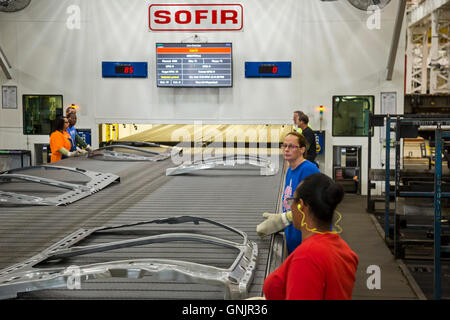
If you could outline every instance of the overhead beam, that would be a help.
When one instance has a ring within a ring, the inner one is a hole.
[[[408,27],[413,27],[419,24],[430,17],[433,12],[445,6],[450,6],[450,0],[425,0],[422,4],[411,10],[409,14],[409,18]]]
[[[406,8],[406,0],[398,0],[398,6],[397,15],[395,23],[393,35],[387,67],[386,76],[386,80],[390,81],[392,79],[398,47],[401,32]]]
[[[7,79],[12,79],[11,66],[8,60],[7,60],[6,56],[0,46],[0,66],[4,73]]]

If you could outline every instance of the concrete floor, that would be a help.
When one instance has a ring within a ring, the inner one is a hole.
[[[414,292],[412,288],[405,275],[403,274],[399,264],[391,253],[378,232],[374,221],[369,214],[365,212],[366,202],[366,198],[360,195],[346,194],[344,200],[338,208],[338,210],[343,216],[342,225],[343,231],[341,236],[356,253],[359,257],[359,263],[353,295],[353,299],[358,300],[376,299],[389,300],[419,299],[418,295]],[[372,274],[367,272],[368,267],[374,265],[379,266],[381,271],[381,289],[369,289],[367,285],[367,281]]]

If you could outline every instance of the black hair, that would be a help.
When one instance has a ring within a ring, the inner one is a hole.
[[[77,115],[75,111],[71,112],[69,112],[66,116],[67,119],[69,119],[73,114],[76,118],[77,116]]]
[[[53,123],[53,128],[52,132],[57,130],[59,131],[63,131],[64,129],[64,125],[66,117],[64,116],[60,116],[56,118]]]
[[[76,108],[72,107],[74,106],[71,106],[67,107],[66,111],[66,115],[67,117],[72,113],[76,113]]]
[[[302,114],[301,116],[300,114],[298,121],[301,121],[305,123],[306,124],[310,123],[309,122],[309,119],[307,115],[306,114]]]
[[[337,206],[342,200],[344,196],[344,190],[342,186],[323,173],[316,173],[305,178],[297,188],[294,194],[294,198],[297,204],[301,198],[307,206],[311,209],[310,210],[318,224],[331,224],[333,218],[333,214]]]
[[[302,111],[296,110],[298,111],[294,111],[294,113],[296,113],[299,117],[304,114]]]

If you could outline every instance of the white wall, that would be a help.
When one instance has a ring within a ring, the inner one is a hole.
[[[195,120],[201,120],[205,123],[225,123],[232,124],[291,123],[293,109],[300,109],[310,115],[312,128],[319,129],[318,105],[326,105],[323,128],[327,129],[325,173],[331,175],[332,157],[332,145],[363,145],[363,173],[367,171],[367,138],[331,138],[331,102],[333,95],[375,95],[377,113],[380,109],[380,91],[398,91],[398,112],[403,112],[404,41],[400,42],[393,81],[385,81],[384,75],[391,42],[397,7],[394,0],[381,13],[381,30],[369,30],[366,25],[368,14],[353,7],[345,1],[325,2],[317,0],[258,0],[232,1],[244,5],[244,27],[242,31],[228,32],[197,32],[201,38],[210,42],[233,42],[233,88],[190,89],[186,88],[157,88],[155,76],[155,42],[182,42],[195,34],[190,32],[151,32],[148,28],[148,1],[133,0],[33,0],[25,10],[15,13],[0,13],[0,44],[13,66],[14,80],[8,80],[0,72],[0,85],[13,84],[18,86],[19,110],[0,110],[0,148],[33,148],[33,143],[49,141],[47,136],[22,136],[22,94],[64,94],[64,105],[75,103],[82,107],[77,127],[93,128],[93,141],[98,141],[97,124],[106,122],[121,123],[191,123]],[[261,61],[267,60],[292,61],[292,79],[244,79],[244,61]],[[149,61],[149,79],[101,79],[101,61]],[[67,8],[74,4],[81,8],[81,27],[78,31],[66,28]],[[373,167],[380,167],[381,149],[377,130],[374,142]],[[195,0],[182,3],[225,3],[222,1],[209,1]],[[179,3],[175,1],[161,0],[157,3]],[[367,190],[364,182],[361,190]]]

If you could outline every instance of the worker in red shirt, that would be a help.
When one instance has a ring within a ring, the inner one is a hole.
[[[287,200],[291,203],[291,211],[294,227],[302,232],[302,242],[275,271],[266,278],[262,289],[267,300],[344,300],[351,299],[354,286],[356,270],[358,265],[358,257],[341,238],[336,230],[330,231],[334,213],[337,206],[342,200],[344,195],[343,187],[322,173],[316,173],[304,179],[294,193],[294,197]]]

